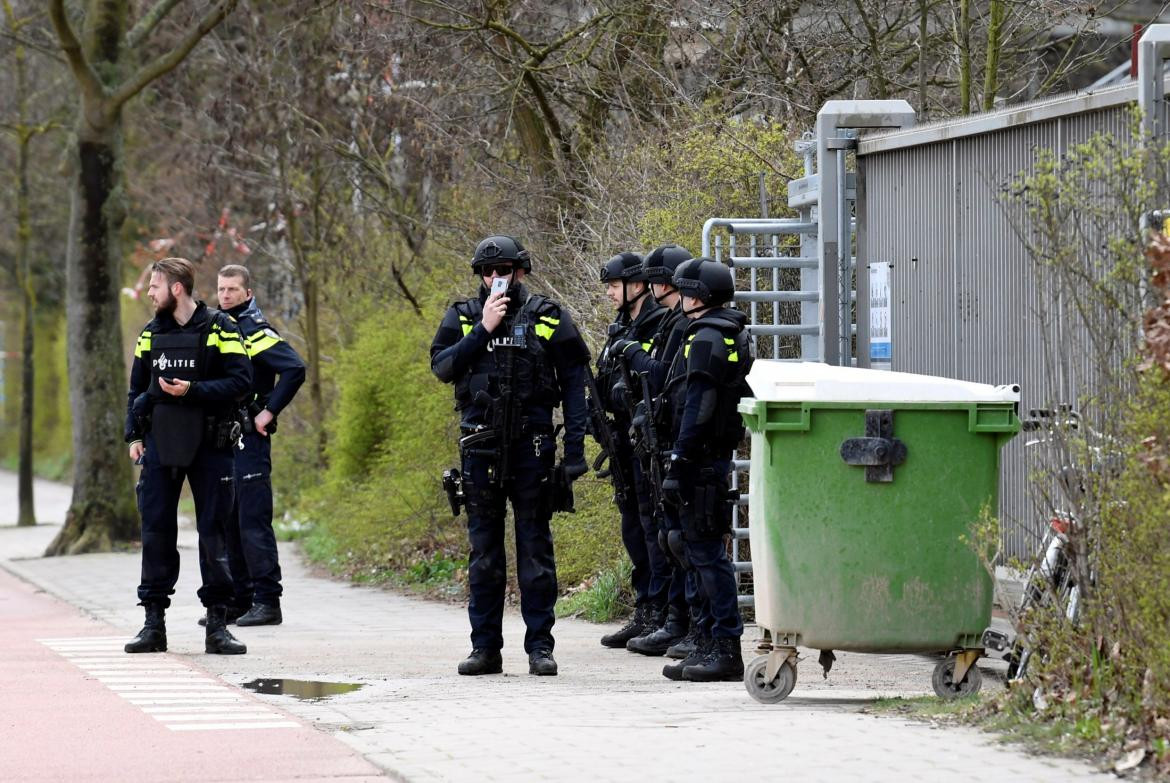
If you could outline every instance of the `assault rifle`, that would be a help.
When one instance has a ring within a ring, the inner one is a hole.
[[[516,427],[522,420],[519,395],[515,386],[514,371],[516,351],[525,347],[527,338],[527,322],[522,309],[508,325],[509,336],[499,339],[493,346],[493,350],[505,352],[498,381],[499,393],[495,398],[483,390],[476,394],[476,402],[491,409],[492,423],[490,428],[465,437],[460,441],[464,448],[473,447],[479,449],[477,453],[494,456],[494,465],[490,475],[493,482],[499,484],[510,477],[511,465],[510,445],[517,432]],[[480,445],[488,441],[494,441],[494,449],[485,449]]]
[[[589,416],[589,429],[594,439],[602,449],[592,466],[598,477],[611,479],[616,499],[622,502],[627,497],[630,486],[629,478],[624,471],[619,458],[614,436],[614,425],[604,410],[591,367],[587,365],[585,369],[586,375],[587,404]],[[608,459],[608,468],[601,467]]]
[[[631,431],[635,438],[635,454],[644,457],[647,468],[647,474],[655,521],[661,526],[665,519],[662,491],[662,472],[661,453],[657,430],[654,419],[654,407],[650,387],[649,371],[637,374],[641,392],[641,400],[634,407],[631,417]],[[622,357],[621,362],[623,375],[628,386],[631,381],[631,374],[626,359]]]

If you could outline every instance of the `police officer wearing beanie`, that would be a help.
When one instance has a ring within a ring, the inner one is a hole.
[[[461,416],[462,483],[468,514],[471,653],[457,668],[462,676],[502,672],[502,621],[506,582],[506,557],[504,549],[505,504],[511,501],[515,523],[516,563],[530,675],[557,675],[552,632],[557,585],[550,520],[553,509],[553,472],[573,480],[585,473],[584,440],[587,417],[584,388],[589,353],[568,312],[550,299],[530,292],[523,280],[531,269],[530,255],[513,236],[495,235],[480,241],[470,262],[480,282],[478,295],[449,307],[430,347],[432,372],[443,382],[455,384],[456,407]],[[558,469],[552,410],[562,405],[564,424],[564,459]]]
[[[668,370],[681,344],[689,321],[682,313],[680,296],[673,279],[678,270],[693,257],[688,250],[674,243],[658,247],[645,257],[643,265],[654,299],[669,312],[661,321],[649,351],[643,350],[640,344],[618,344],[616,349],[624,353],[633,372],[647,377],[652,409],[638,415],[647,415],[655,429],[659,460],[671,451],[675,434],[661,398]],[[663,623],[653,631],[630,640],[628,648],[647,655],[664,655],[677,659],[685,658],[696,649],[701,629],[708,625],[703,619],[706,611],[695,573],[670,547],[671,538],[678,553],[682,553],[682,530],[677,507],[664,497],[662,507],[662,528],[659,532],[659,548],[665,553],[671,569],[667,598],[667,611]]]
[[[730,534],[733,499],[729,489],[731,459],[745,432],[737,408],[740,398],[750,393],[745,380],[753,358],[744,314],[727,306],[734,295],[734,278],[729,267],[705,258],[688,262],[674,278],[682,298],[682,312],[688,320],[681,351],[674,358],[665,389],[677,434],[662,490],[680,509],[683,557],[695,571],[708,611],[701,634],[710,641],[681,661],[664,669],[666,677],[695,681],[722,681],[742,679],[744,669],[740,647],[742,632],[734,570],[727,553],[726,537]]]
[[[599,278],[606,286],[606,295],[616,307],[616,318],[609,328],[607,344],[599,357],[597,368],[597,386],[606,409],[613,417],[612,435],[616,453],[610,455],[624,475],[632,477],[632,485],[624,495],[615,497],[620,512],[622,540],[632,564],[631,582],[635,600],[635,612],[624,628],[600,638],[603,646],[641,652],[631,643],[636,638],[654,631],[663,621],[670,576],[669,564],[658,543],[658,527],[648,478],[639,460],[635,459],[629,433],[634,403],[641,395],[637,380],[622,365],[626,358],[615,346],[637,345],[641,350],[649,350],[661,322],[668,312],[652,298],[640,255],[629,251],[614,256],[601,267]]]
[[[237,322],[248,355],[252,363],[254,376],[251,393],[242,403],[243,447],[235,454],[236,506],[228,531],[228,548],[235,593],[234,607],[229,607],[229,622],[233,620],[240,626],[277,625],[282,622],[281,597],[283,592],[277,545],[272,523],[273,512],[271,443],[278,424],[277,417],[292,400],[305,379],[306,369],[301,357],[266,320],[253,295],[249,270],[241,265],[229,265],[219,269],[217,290],[220,307]]]
[[[144,465],[137,488],[142,527],[142,564],[138,598],[146,613],[145,627],[124,647],[127,653],[162,652],[168,650],[164,616],[180,572],[177,547],[177,507],[184,478],[188,481],[195,503],[202,585],[197,594],[207,610],[205,649],[208,654],[243,654],[247,649],[226,629],[226,605],[232,600],[232,584],[228,567],[224,532],[233,507],[233,452],[241,436],[235,408],[251,387],[252,370],[238,329],[230,317],[193,299],[193,265],[185,259],[167,258],[152,264],[148,294],[157,312],[137,339],[131,374],[125,433],[131,459]]]

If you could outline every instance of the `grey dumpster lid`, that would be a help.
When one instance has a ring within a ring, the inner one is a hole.
[[[1020,397],[1018,384],[996,386],[933,376],[837,366],[814,362],[787,362],[757,359],[748,375],[747,379],[756,399],[764,401],[879,402],[1018,402]]]

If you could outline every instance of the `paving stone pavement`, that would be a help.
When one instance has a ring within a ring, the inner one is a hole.
[[[946,727],[859,712],[877,696],[928,694],[933,660],[917,656],[871,656],[842,653],[828,680],[822,678],[813,652],[801,662],[796,690],[783,704],[767,706],[753,702],[739,683],[679,684],[661,677],[662,659],[600,648],[596,639],[612,628],[575,620],[559,620],[555,630],[561,675],[551,678],[530,677],[521,644],[524,628],[517,612],[509,611],[505,625],[505,675],[461,679],[454,668],[469,648],[465,608],[311,576],[292,545],[280,545],[286,590],[283,626],[236,629],[249,648],[247,656],[203,655],[193,530],[180,534],[182,573],[168,621],[169,650],[233,684],[274,677],[361,683],[362,689],[316,701],[300,701],[287,696],[260,696],[349,744],[393,777],[409,781],[745,779],[768,771],[812,781],[855,779],[886,781],[945,777],[952,781],[1020,780],[1053,782],[1112,779],[1077,761],[1030,756],[974,729]],[[141,609],[134,605],[139,563],[136,553],[39,558],[57,526],[17,529],[3,515],[15,506],[12,482],[0,471],[0,566],[131,636],[141,626]],[[985,687],[998,687],[1000,667],[992,661],[985,669]],[[750,626],[744,640],[748,658],[757,631]]]

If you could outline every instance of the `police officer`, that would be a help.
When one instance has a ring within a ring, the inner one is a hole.
[[[688,320],[682,347],[671,367],[666,387],[677,435],[662,489],[680,509],[683,551],[677,554],[694,569],[708,610],[702,635],[711,641],[681,661],[664,669],[665,676],[693,681],[721,681],[742,679],[744,669],[740,647],[743,626],[738,609],[736,582],[725,539],[729,535],[733,500],[728,483],[732,455],[745,433],[737,409],[740,398],[750,393],[745,380],[753,358],[744,314],[726,306],[734,295],[734,281],[730,268],[705,258],[690,261],[678,271],[674,280],[682,297],[682,312]]]
[[[278,414],[290,403],[305,379],[306,368],[299,355],[266,320],[257,304],[251,288],[249,269],[239,265],[228,265],[219,270],[217,288],[220,307],[237,322],[253,369],[252,391],[242,404],[243,448],[235,454],[236,506],[228,532],[228,549],[235,594],[234,607],[229,607],[229,622],[235,620],[239,626],[277,625],[282,622],[281,606],[282,586],[276,539],[272,526],[271,435],[276,432]]]
[[[631,582],[635,600],[635,612],[624,627],[601,638],[601,645],[612,648],[623,647],[643,654],[635,640],[654,631],[663,623],[670,573],[669,564],[658,543],[658,527],[648,479],[639,460],[635,459],[629,434],[634,402],[640,398],[640,389],[617,346],[636,345],[643,350],[651,350],[653,338],[668,311],[657,303],[651,295],[641,256],[630,251],[611,257],[601,268],[599,278],[606,286],[606,295],[616,307],[616,318],[609,328],[607,345],[598,358],[597,384],[604,406],[613,419],[611,434],[616,453],[609,455],[623,474],[632,478],[632,490],[615,496],[621,517],[622,540],[632,564]]]
[[[126,426],[130,458],[144,465],[137,489],[142,526],[142,566],[138,597],[147,617],[144,627],[124,649],[129,653],[167,651],[165,614],[179,574],[179,557],[176,545],[178,501],[184,478],[188,480],[195,502],[202,582],[198,595],[207,610],[205,651],[210,654],[244,654],[247,648],[226,629],[226,605],[232,600],[232,584],[227,561],[225,534],[234,496],[233,453],[241,434],[236,417],[237,402],[249,391],[253,374],[241,337],[231,318],[192,298],[194,267],[187,259],[167,258],[152,264],[148,294],[157,312],[138,337],[131,373]]]
[[[523,280],[532,267],[529,253],[512,236],[498,235],[486,238],[476,247],[471,264],[481,283],[477,296],[449,307],[437,331],[430,350],[432,371],[441,381],[455,384],[456,409],[461,413],[462,482],[468,513],[471,653],[457,668],[462,676],[501,673],[502,623],[506,582],[504,539],[505,503],[511,501],[515,523],[516,563],[530,675],[557,675],[552,632],[557,586],[550,520],[553,509],[553,473],[572,481],[585,473],[584,438],[587,417],[584,390],[589,353],[568,312],[553,301],[529,291]],[[553,409],[563,404],[564,460],[556,472]]]
[[[658,401],[666,380],[666,375],[682,341],[688,321],[681,311],[681,298],[673,280],[676,271],[693,257],[689,251],[675,243],[657,247],[644,259],[643,268],[655,301],[667,309],[647,353],[639,342],[619,341],[614,348],[624,355],[632,372],[647,377],[652,408],[647,415],[655,429],[658,453],[646,457],[659,459],[671,449],[674,436],[669,423],[660,415],[661,405]],[[628,643],[629,648],[648,655],[663,655],[679,659],[687,657],[695,648],[701,628],[706,627],[700,617],[705,613],[694,571],[672,554],[668,543],[671,536],[679,540],[682,534],[677,508],[663,497],[662,510],[662,528],[659,532],[659,548],[666,554],[670,569],[665,621],[651,633],[640,636]]]

